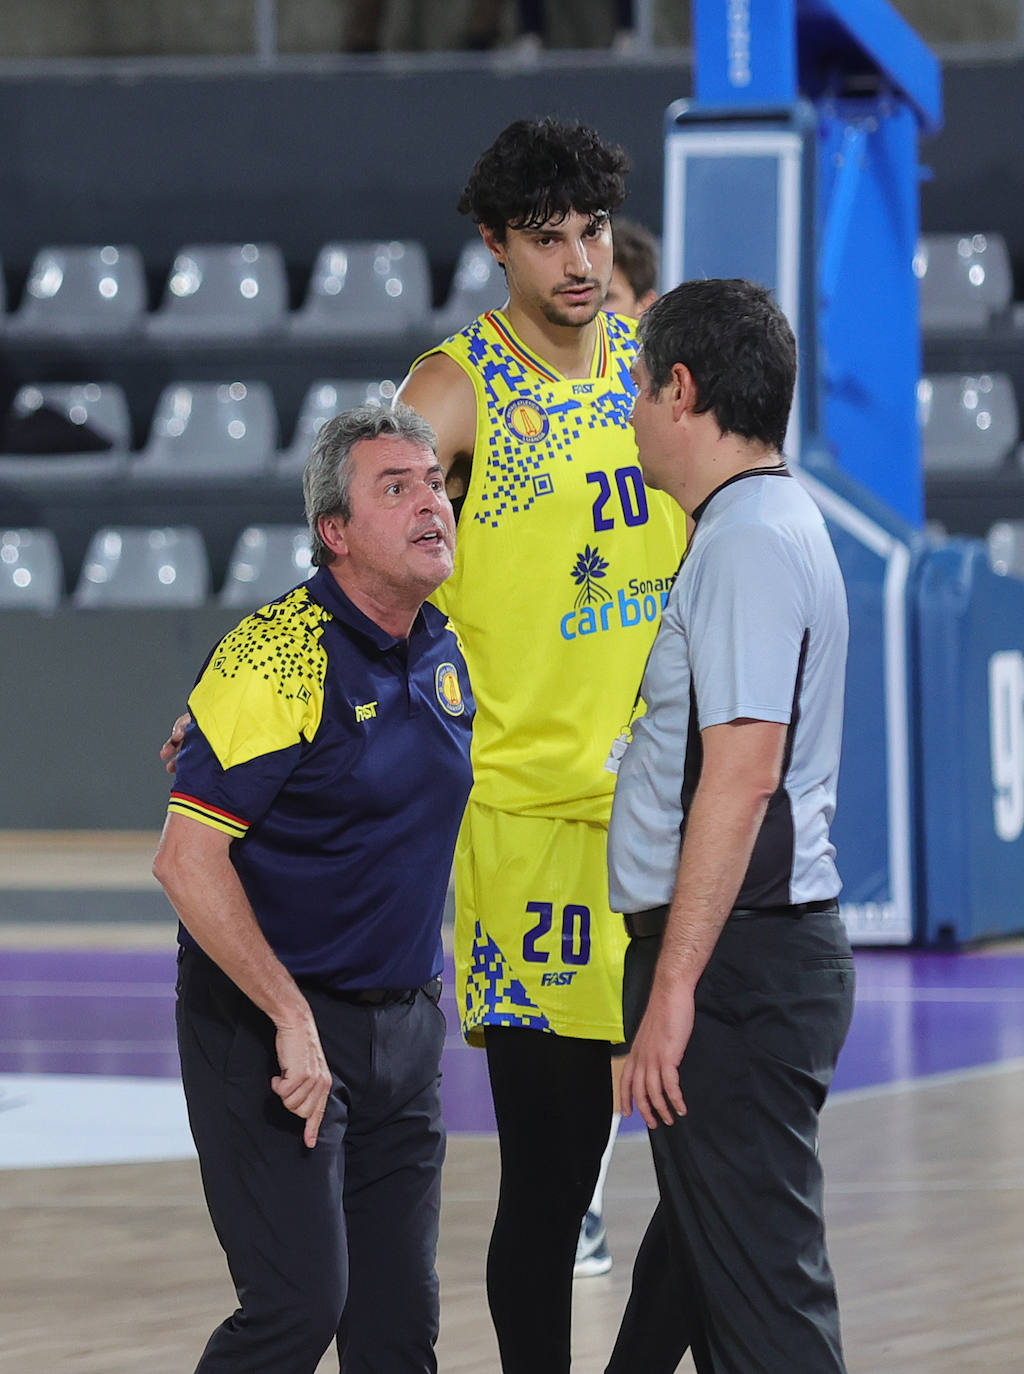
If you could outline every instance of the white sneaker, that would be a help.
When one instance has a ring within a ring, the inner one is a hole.
[[[589,1277],[601,1275],[608,1272],[614,1263],[607,1246],[605,1226],[601,1214],[588,1211],[585,1216],[581,1225],[573,1273],[574,1277]]]

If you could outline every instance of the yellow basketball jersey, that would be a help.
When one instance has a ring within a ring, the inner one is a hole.
[[[432,598],[451,618],[460,636],[477,703],[473,742],[474,802],[506,812],[607,823],[614,778],[603,766],[611,744],[631,714],[642,670],[683,548],[683,516],[667,497],[644,487],[629,419],[635,388],[628,373],[636,350],[634,324],[622,317],[600,313],[591,376],[565,379],[518,340],[501,310],[486,314],[436,349],[454,359],[472,380],[477,398],[477,427],[469,488],[459,520],[454,573]]]

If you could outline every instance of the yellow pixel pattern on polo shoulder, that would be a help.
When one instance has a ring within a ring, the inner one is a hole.
[[[328,657],[320,642],[324,627],[332,615],[310,597],[302,586],[276,602],[261,608],[228,633],[216,647],[188,701],[189,708],[224,770],[316,735],[322,715]]]

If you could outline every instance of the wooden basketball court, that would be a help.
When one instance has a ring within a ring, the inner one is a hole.
[[[822,1139],[832,1255],[839,1285],[850,1374],[1019,1374],[1024,1365],[1024,950],[1015,945],[974,955],[858,955],[859,1000],[842,1082],[825,1111]],[[205,1211],[194,1160],[0,1169],[0,1369],[3,1373],[188,1374],[210,1331],[235,1305],[226,1269]],[[89,954],[112,979],[115,956],[148,949],[169,961],[173,929],[167,921],[97,924],[80,919],[92,896],[133,891],[147,900],[152,836],[60,856],[0,837],[0,1149],[19,1118],[19,1075],[71,1072],[80,1094],[105,1072],[128,1074],[127,1083],[171,1084],[166,1047],[156,1069],[132,1066],[132,1044],[105,1019],[118,998],[96,985],[90,1002],[79,963],[72,992],[27,960]],[[438,1363],[444,1374],[498,1374],[483,1284],[484,1256],[496,1196],[497,1148],[492,1134],[458,1130],[469,1118],[458,1094],[452,1100],[441,1237],[442,1327]],[[606,1218],[615,1265],[608,1275],[576,1282],[573,1372],[601,1374],[626,1300],[632,1260],[656,1197],[645,1135],[625,1134],[617,1144],[606,1191]],[[479,1053],[461,1049],[452,1016],[445,1082],[466,1076],[466,1096],[480,1098]],[[167,1011],[171,989],[162,981],[128,987],[147,1024]],[[22,897],[33,910],[53,909],[61,889],[67,892],[68,921],[16,920]],[[54,1133],[72,1143],[83,1127],[80,1104],[62,1116],[58,1096]],[[332,1351],[320,1369],[338,1368]]]

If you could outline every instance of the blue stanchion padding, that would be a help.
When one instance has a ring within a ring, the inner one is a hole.
[[[992,573],[982,543],[960,539],[928,553],[921,564],[917,587],[918,703],[921,844],[920,864],[926,943],[960,943],[1024,931],[1024,580]]]
[[[836,814],[831,831],[842,881],[841,911],[854,945],[909,944],[918,930],[915,880],[914,745],[912,725],[913,643],[908,601],[923,540],[882,502],[840,471],[826,454],[805,453],[800,476],[824,514],[846,584],[851,619],[842,756]]]
[[[817,153],[819,246],[817,290],[820,390],[825,429],[841,469],[889,503],[908,522],[919,527],[923,519],[923,487],[915,397],[922,368],[916,281],[911,266],[918,232],[917,129],[911,110],[881,101],[834,102],[819,112]]]

